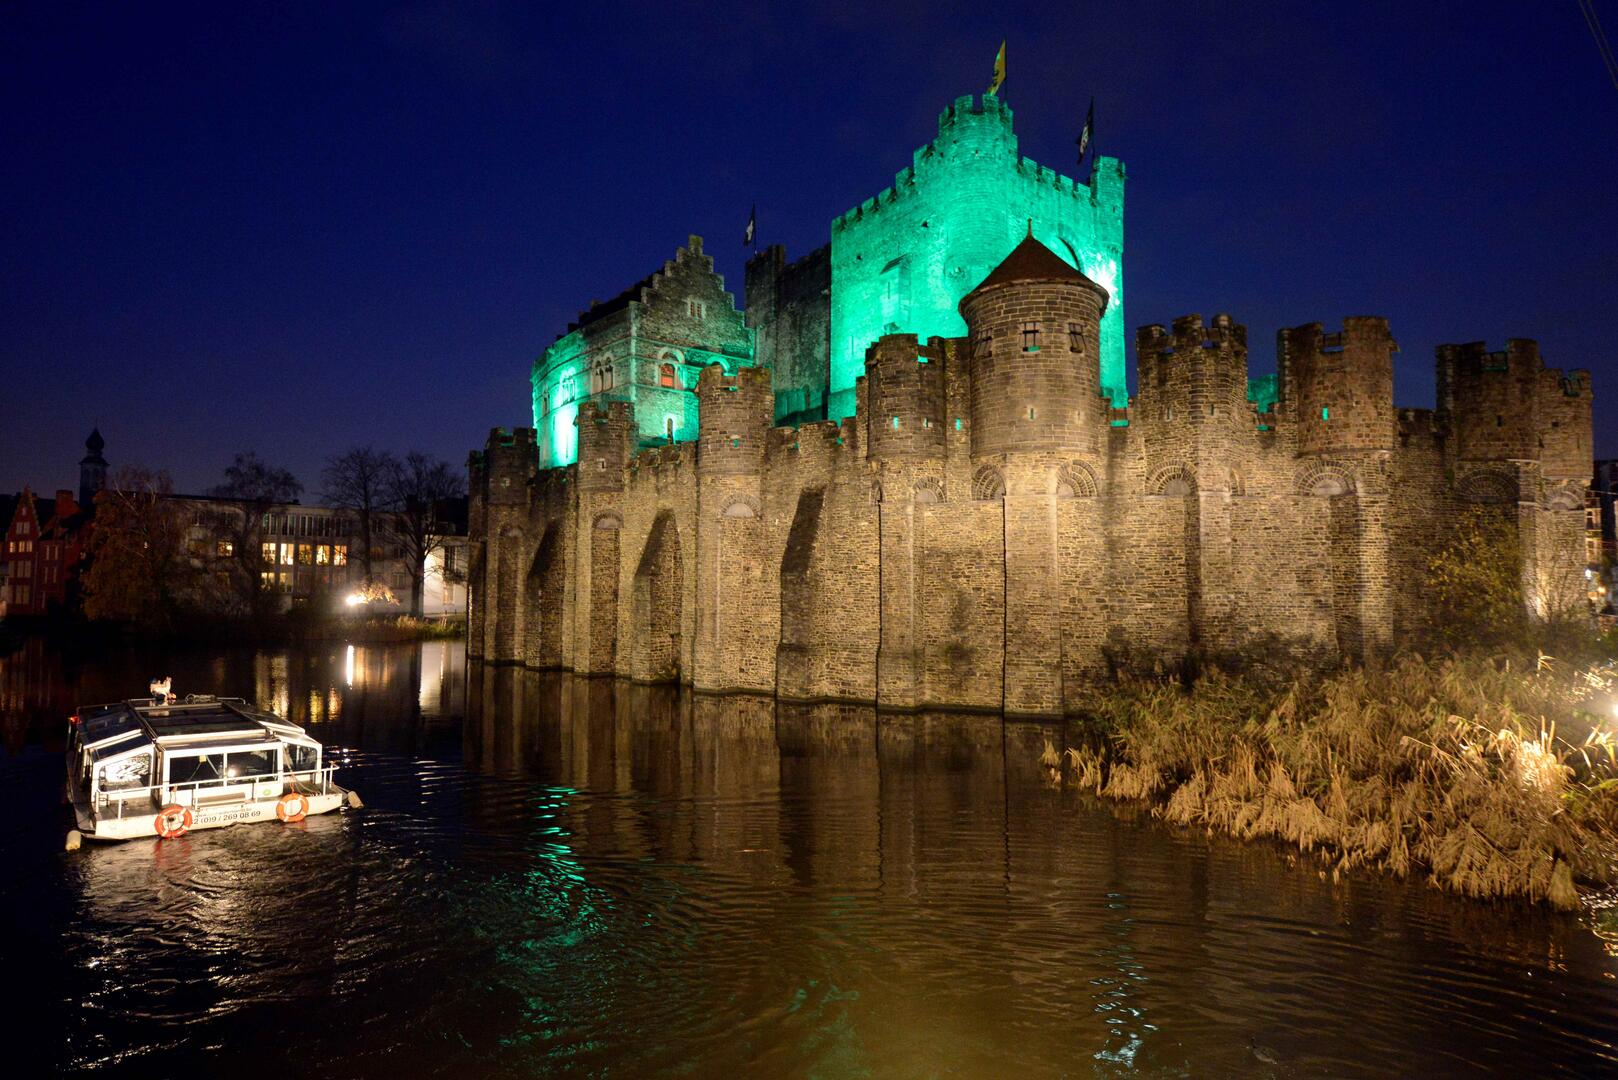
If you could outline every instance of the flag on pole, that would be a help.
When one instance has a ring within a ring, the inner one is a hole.
[[[1088,150],[1093,136],[1094,114],[1094,102],[1093,97],[1084,126],[1076,141],[1078,146],[1078,154],[1077,163],[1082,165],[1085,155]]]
[[[991,82],[986,92],[990,95],[997,95],[1005,79],[1005,41],[1003,40],[996,57]]]
[[[744,246],[752,246],[756,249],[756,204],[754,204],[745,230],[743,242]]]

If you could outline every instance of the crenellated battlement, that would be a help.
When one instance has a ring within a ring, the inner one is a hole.
[[[1489,350],[1484,342],[1440,345],[1436,351],[1436,382],[1439,408],[1454,431],[1456,457],[1462,461],[1539,459],[1543,476],[1558,478],[1587,478],[1592,454],[1590,419],[1592,398],[1588,371],[1547,368],[1535,340],[1512,338],[1503,350]]]
[[[1277,331],[1277,409],[1281,422],[1291,426],[1299,452],[1307,454],[1333,454],[1392,449],[1395,440],[1392,355],[1399,350],[1385,317],[1351,316],[1343,319],[1342,330],[1327,332],[1319,322]]]
[[[958,97],[940,112],[938,122],[938,139],[957,137],[965,131],[991,130],[1011,135],[1013,130],[1013,111],[1005,101],[993,94],[966,94]]]
[[[1137,331],[1138,390],[1129,419],[1138,423],[1155,425],[1220,423],[1251,429],[1253,410],[1247,399],[1247,331],[1227,314],[1216,314],[1206,325],[1200,315],[1192,314],[1175,319],[1170,329],[1154,323]]]
[[[492,428],[484,450],[472,466],[473,483],[484,487],[488,504],[516,504],[527,499],[526,485],[538,468],[538,455],[534,428]]]

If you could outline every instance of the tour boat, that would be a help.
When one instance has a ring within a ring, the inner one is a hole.
[[[67,849],[76,850],[82,839],[117,840],[155,836],[168,841],[193,830],[272,820],[292,823],[346,806],[360,808],[359,796],[333,782],[335,767],[324,760],[323,746],[297,725],[248,705],[243,699],[194,694],[177,701],[167,679],[153,682],[151,698],[79,708],[70,719],[67,743],[67,795],[78,820],[67,838]]]

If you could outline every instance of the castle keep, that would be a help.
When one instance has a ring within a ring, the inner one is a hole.
[[[1583,492],[1591,472],[1589,374],[1546,369],[1532,341],[1441,347],[1436,410],[1395,409],[1392,394],[1394,340],[1385,319],[1360,317],[1281,331],[1273,404],[1250,401],[1246,330],[1226,316],[1184,318],[1137,333],[1138,393],[1122,405],[1122,342],[1115,343],[1122,167],[1102,158],[1091,188],[1029,166],[1025,187],[987,185],[946,143],[983,138],[975,163],[1009,135],[1009,113],[993,99],[959,101],[895,188],[834,222],[832,244],[793,265],[772,248],[749,264],[745,324],[697,240],[621,298],[593,308],[534,367],[537,429],[496,430],[472,462],[471,655],[487,660],[785,696],[1058,715],[1073,706],[1076,689],[1128,661],[1265,647],[1357,658],[1384,652],[1426,616],[1425,566],[1462,506],[1492,503],[1517,523],[1526,598],[1545,616],[1583,598]],[[1044,206],[1002,244],[994,211],[974,217],[953,203],[995,195]],[[562,378],[583,376],[569,400],[551,396]],[[854,342],[857,370],[838,351]]]

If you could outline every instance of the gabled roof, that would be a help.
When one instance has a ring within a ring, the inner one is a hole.
[[[1106,290],[1066,262],[1033,236],[1030,225],[1029,233],[986,278],[971,291],[968,296],[983,290],[1013,283],[1034,282],[1070,282],[1093,290],[1099,297],[1104,310],[1108,299]]]

